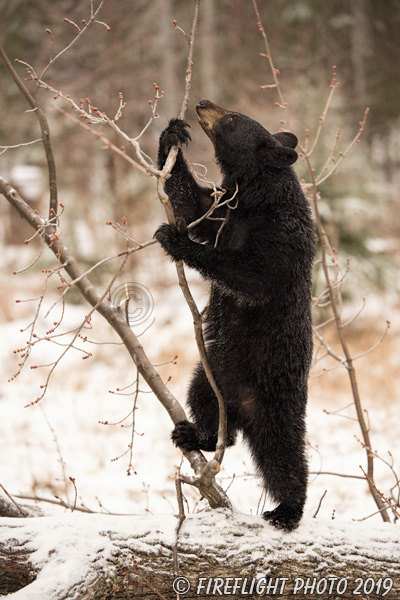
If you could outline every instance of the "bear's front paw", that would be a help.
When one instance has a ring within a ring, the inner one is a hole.
[[[159,242],[169,255],[176,261],[184,259],[188,249],[188,245],[192,243],[188,236],[188,232],[186,224],[182,221],[178,221],[176,226],[171,224],[162,224],[157,230],[154,235],[155,239]]]
[[[198,438],[196,429],[193,423],[186,420],[184,420],[177,423],[171,435],[171,439],[176,446],[188,451],[199,450],[200,446]]]
[[[169,151],[172,146],[178,146],[187,145],[191,141],[191,137],[187,130],[188,127],[190,127],[188,123],[180,119],[171,119],[168,126],[161,134],[160,139],[160,150],[162,154],[167,155]]]

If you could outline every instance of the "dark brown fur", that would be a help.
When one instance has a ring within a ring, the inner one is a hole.
[[[309,206],[291,165],[297,159],[295,135],[288,133],[271,134],[258,123],[246,116],[223,109],[203,99],[197,107],[200,124],[212,141],[223,176],[222,186],[228,199],[237,190],[237,209],[230,211],[224,206],[216,216],[228,217],[215,249],[215,240],[221,221],[206,220],[189,234],[185,227],[162,225],[154,235],[174,260],[182,260],[213,283],[213,293],[206,324],[209,360],[227,405],[228,421],[228,444],[233,444],[238,430],[242,431],[268,493],[279,506],[263,516],[277,526],[289,530],[296,527],[302,515],[306,495],[307,469],[305,450],[305,415],[307,399],[307,381],[312,352],[311,311],[311,273],[315,250],[315,242]],[[184,420],[175,427],[172,437],[177,445],[187,449],[214,450],[217,441],[218,405],[200,363],[194,373],[188,396],[193,423]],[[211,190],[197,185],[179,149],[177,161],[165,187],[177,217],[187,223],[199,218],[211,203]],[[160,137],[159,164],[161,168],[171,145],[185,145],[190,139],[185,122],[173,119]]]

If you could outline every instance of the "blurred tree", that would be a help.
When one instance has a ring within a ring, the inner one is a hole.
[[[321,2],[317,0],[277,1],[260,2],[260,13],[268,32],[276,60],[284,75],[286,88],[298,88],[299,78],[319,95],[321,82],[326,82],[333,63],[337,65],[347,113],[358,120],[360,108],[368,102],[373,106],[369,125],[370,134],[386,135],[399,115],[398,103],[400,78],[395,76],[395,65],[399,63],[400,53],[397,36],[400,24],[400,3],[396,0],[365,0]],[[101,25],[93,26],[85,35],[84,43],[79,42],[64,56],[59,59],[49,73],[59,87],[79,97],[95,96],[95,101],[106,110],[112,111],[118,91],[122,91],[129,102],[125,118],[133,131],[140,127],[148,114],[147,101],[151,95],[151,86],[154,80],[167,92],[161,114],[170,116],[176,108],[178,77],[184,65],[185,41],[172,25],[173,18],[186,30],[190,24],[190,2],[184,5],[176,0],[137,0],[133,3],[128,0],[121,0],[116,4],[105,1],[99,17],[111,27],[110,33]],[[199,42],[196,57],[202,66],[194,72],[194,97],[207,95],[222,103],[240,105],[244,110],[251,104],[261,105],[264,96],[255,93],[261,78],[258,51],[262,50],[251,3],[232,0],[210,0],[202,7]],[[0,0],[1,23],[0,36],[10,56],[30,61],[39,73],[50,57],[50,37],[44,31],[51,28],[55,38],[54,53],[64,47],[76,32],[74,25],[62,22],[65,16],[79,24],[89,13],[89,2],[77,3],[70,0],[61,0],[55,4],[50,0],[13,0]],[[6,102],[1,107],[2,116],[16,96],[13,84],[1,73],[1,83]],[[302,101],[292,93],[300,113]],[[1,133],[7,138],[13,126]]]
[[[362,157],[374,170],[374,178],[394,182],[398,172],[400,78],[395,67],[400,63],[400,49],[397,39],[400,26],[400,3],[396,0],[333,0],[327,3],[316,0],[267,0],[258,3],[261,17],[268,33],[276,64],[281,71],[286,95],[290,102],[291,126],[300,137],[306,127],[316,128],[328,89],[332,65],[336,64],[342,85],[330,113],[331,128],[326,128],[326,134],[334,135],[335,128],[343,124],[355,129],[367,103],[372,108],[365,135],[370,152]],[[186,39],[172,24],[174,18],[187,33],[190,28],[192,3],[175,0],[121,0],[117,3],[105,0],[99,16],[111,29],[99,24],[92,25],[81,39],[50,68],[46,75],[60,89],[78,99],[88,97],[111,116],[116,112],[119,91],[128,103],[123,115],[122,126],[130,135],[140,132],[150,115],[148,101],[152,98],[154,81],[165,91],[165,97],[158,105],[159,118],[142,139],[142,148],[155,158],[158,135],[169,117],[175,116],[178,98],[182,95],[182,73],[185,68]],[[276,99],[274,90],[260,91],[259,86],[271,82],[259,53],[264,51],[251,2],[236,0],[206,0],[200,11],[199,35],[194,58],[198,63],[193,73],[191,104],[187,119],[194,121],[194,104],[202,97],[207,96],[219,103],[250,114],[274,131],[279,128],[280,113],[272,108]],[[116,217],[139,210],[150,216],[148,197],[154,193],[148,179],[107,151],[99,152],[99,143],[52,110],[53,99],[41,91],[39,98],[50,118],[56,155],[63,165],[59,190],[78,205],[83,217],[90,217],[94,229],[97,217],[104,223],[103,214],[93,215],[91,199],[95,194]],[[70,23],[64,22],[65,17],[79,24],[90,15],[90,2],[39,0],[0,0],[0,38],[10,57],[27,60],[39,73],[53,56],[71,40],[78,30]],[[1,69],[0,137],[4,146],[37,138],[38,127],[32,114],[23,115],[26,106],[5,71]],[[197,161],[210,160],[210,146],[204,136],[194,136],[193,155]],[[25,156],[26,162],[41,165],[43,160],[40,147],[28,146],[18,157]],[[8,172],[17,159],[17,154],[10,151],[0,157]],[[352,174],[345,180],[354,186],[354,168],[351,158],[347,163]],[[105,134],[115,143],[122,145],[112,131]],[[51,36],[45,32],[48,27],[54,34],[54,47],[51,51]]]

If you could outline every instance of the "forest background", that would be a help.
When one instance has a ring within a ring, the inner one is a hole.
[[[398,436],[399,344],[399,157],[400,153],[399,86],[400,49],[396,41],[400,23],[400,8],[396,0],[312,1],[273,1],[258,3],[289,108],[291,130],[303,141],[306,127],[315,135],[335,65],[340,86],[333,100],[321,139],[320,166],[324,163],[339,127],[343,146],[352,139],[367,106],[371,108],[361,143],[322,188],[321,212],[332,242],[352,264],[344,291],[349,318],[366,297],[365,310],[349,329],[354,353],[365,351],[379,339],[388,319],[392,323],[390,334],[378,348],[359,362],[360,384],[375,444],[381,455],[400,456]],[[15,276],[11,273],[29,264],[36,252],[35,244],[22,244],[32,233],[4,201],[0,205],[1,286],[0,299],[2,377],[0,403],[5,425],[0,443],[9,460],[2,470],[3,484],[16,494],[62,498],[69,503],[74,494],[70,476],[76,483],[80,503],[93,509],[129,512],[175,510],[173,476],[181,455],[169,442],[170,423],[155,400],[143,393],[137,405],[133,461],[124,453],[132,439],[129,421],[124,429],[98,424],[121,420],[132,408],[132,397],[116,393],[135,379],[130,360],[113,346],[97,345],[89,362],[72,353],[60,364],[43,401],[34,407],[24,409],[36,396],[44,374],[29,370],[9,384],[17,363],[12,351],[20,346],[20,330],[29,322],[33,309],[30,303],[15,303],[15,299],[35,297],[42,292],[44,259],[27,273]],[[166,93],[156,108],[159,115],[140,142],[143,150],[155,159],[159,134],[177,110],[183,93],[187,43],[172,21],[189,32],[193,4],[170,0],[105,2],[99,17],[110,29],[101,25],[90,27],[80,41],[55,63],[48,75],[57,88],[77,99],[88,98],[108,114],[115,114],[120,91],[127,103],[120,126],[131,135],[138,134],[148,119],[154,82]],[[84,267],[121,250],[125,241],[105,222],[127,220],[132,235],[146,242],[165,216],[156,196],[154,182],[54,109],[63,102],[41,92],[39,100],[49,119],[58,171],[60,201],[66,206],[62,224],[64,238]],[[270,77],[260,52],[264,51],[251,2],[211,0],[202,4],[194,58],[191,99],[187,115],[193,139],[187,154],[193,162],[207,164],[209,178],[219,181],[209,142],[196,123],[194,107],[201,97],[252,116],[273,132],[279,130],[282,116],[273,91],[259,89]],[[132,256],[122,281],[137,281],[149,288],[155,301],[153,325],[143,333],[143,343],[155,364],[166,363],[164,373],[177,397],[182,400],[196,356],[189,311],[182,301],[174,270],[158,247],[153,246]],[[319,365],[310,381],[309,433],[311,470],[363,476],[358,467],[364,456],[352,415],[341,411],[351,400],[345,375],[336,370],[319,377]],[[0,36],[9,56],[29,62],[40,72],[49,61],[53,35],[55,52],[65,47],[75,32],[65,17],[80,24],[86,10],[83,2],[41,0],[1,2]],[[0,170],[39,211],[47,206],[46,167],[40,143],[1,153]],[[320,512],[360,518],[373,511],[363,482],[320,475],[311,485],[308,513],[313,514],[325,489],[330,489]],[[15,146],[40,137],[37,124],[4,68],[0,72],[0,146]],[[235,501],[245,512],[255,512],[261,491],[244,447],[229,451],[221,478]],[[64,322],[72,325],[86,311],[78,295],[71,292]],[[98,321],[92,332],[97,341],[113,339],[106,325]],[[376,479],[387,489],[395,483],[384,464]],[[199,298],[206,297],[205,286],[195,274],[189,276]],[[94,280],[111,279],[107,267],[95,273]],[[105,135],[119,147],[122,143],[110,129]],[[307,175],[301,161],[295,167],[301,178]],[[46,363],[46,349],[38,349],[39,359]],[[243,478],[249,491],[243,500]]]

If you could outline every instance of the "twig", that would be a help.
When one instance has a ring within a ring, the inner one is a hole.
[[[232,200],[236,198],[238,191],[238,186],[236,183],[236,188],[234,194],[229,198],[223,201],[221,201],[223,197],[227,190],[220,190],[222,191],[215,190],[213,194],[211,194],[215,196],[215,200],[209,209],[200,217],[188,225],[189,230],[195,227],[203,221],[210,218],[215,211],[217,209],[226,205],[232,209],[236,209],[237,205],[230,207],[229,204]],[[220,220],[225,220],[224,218]]]
[[[354,361],[359,359],[369,354],[374,350],[380,345],[382,344],[390,328],[391,324],[389,321],[387,321],[385,330],[380,339],[372,346],[366,351],[357,355],[353,358]]]
[[[346,359],[342,357],[333,350],[331,346],[327,343],[324,337],[319,331],[318,329],[314,328],[313,332],[323,347],[326,349],[328,354],[333,357],[336,361],[346,367],[347,366]]]
[[[26,266],[16,271],[13,271],[13,275],[21,274],[22,273],[28,270],[41,258],[43,250],[41,249],[35,258]]]
[[[80,325],[76,329],[72,339],[68,344],[65,344],[65,349],[54,362],[48,365],[39,365],[40,367],[49,366],[51,367],[44,385],[40,387],[44,390],[38,398],[27,405],[28,407],[38,403],[45,395],[51,377],[54,371],[60,362],[71,348],[74,347],[74,343],[78,338],[81,331],[90,320],[92,314],[97,311],[100,305],[108,297],[111,288],[123,269],[127,260],[128,256],[126,255],[118,270],[109,283],[106,289],[98,299],[89,312],[84,318]],[[91,356],[90,352],[83,351],[86,355],[87,358]],[[59,238],[56,249],[58,250],[59,244]],[[66,270],[68,272],[67,267]],[[81,281],[83,281],[82,277]]]
[[[132,166],[148,176],[153,177],[155,176],[150,173],[140,164],[131,158],[126,152],[126,151],[115,145],[110,140],[100,133],[96,131],[84,122],[81,120],[77,119],[58,106],[55,106],[56,110],[75,123],[93,135],[98,139],[105,144],[107,148],[112,150],[127,161]]]
[[[64,461],[58,439],[54,429],[49,421],[45,412],[42,405],[40,406],[42,414],[52,434],[54,443],[56,447],[60,465],[61,467],[64,484],[65,491],[65,495],[68,505],[70,501],[69,498],[68,481],[65,467],[66,465],[65,461]]]
[[[107,257],[99,261],[94,265],[88,269],[78,278],[72,281],[63,280],[63,284],[65,285],[65,288],[60,296],[50,307],[45,315],[46,318],[56,305],[68,292],[71,289],[84,277],[88,275],[98,268],[106,263],[125,256],[127,257],[136,252],[158,242],[154,239],[148,241],[141,244],[134,248],[130,248],[125,251],[112,256]]]
[[[76,510],[77,504],[78,493],[76,485],[76,479],[70,476],[69,479],[73,485],[75,494],[74,496],[74,500],[73,504],[71,508],[71,512],[73,512]]]
[[[28,142],[22,142],[18,144],[6,146],[0,146],[0,151],[1,149],[0,155],[4,154],[7,150],[12,149],[20,148],[21,147],[31,145],[42,141],[42,137]]]
[[[180,530],[185,519],[185,515],[183,499],[182,486],[182,481],[180,476],[180,472],[178,471],[175,478],[175,483],[178,505],[178,522],[175,533],[175,542],[173,548],[174,570],[174,574],[177,575],[178,573],[178,547],[177,549],[179,534]]]
[[[326,475],[352,479],[358,480],[365,481],[365,478],[361,476],[345,474],[341,473],[322,471],[309,471],[310,475]]]
[[[49,207],[49,220],[53,213],[57,213],[58,210],[56,166],[50,138],[50,129],[45,115],[37,103],[36,99],[34,99],[25,85],[12,65],[2,45],[0,43],[0,57],[6,69],[33,110],[38,120],[42,136],[42,141],[44,148],[48,167],[49,179],[50,200]]]
[[[336,329],[345,358],[346,362],[346,367],[348,374],[357,415],[363,438],[367,447],[371,447],[369,432],[364,418],[356,374],[353,364],[353,359],[344,336],[343,331],[340,314],[331,283],[326,257],[328,244],[327,235],[321,221],[317,197],[317,183],[314,178],[314,172],[307,156],[306,160],[312,180],[312,197],[314,212],[321,242],[322,267],[329,292],[331,307],[335,320]],[[384,521],[390,521],[387,511],[385,511],[382,501],[373,485],[370,482],[374,480],[374,472],[373,457],[367,451],[367,463],[369,488],[376,504],[381,512]]]
[[[86,110],[84,107],[85,104],[82,98],[79,105],[69,95],[54,87],[54,85],[39,78],[32,66],[24,61],[18,60],[19,63],[25,65],[29,76],[29,80],[34,81],[40,87],[54,94],[55,99],[60,98],[64,99],[88,124],[104,124],[110,126],[121,137],[135,149],[136,155],[140,163],[148,174],[157,176],[159,173],[150,159],[146,158],[140,147],[138,140],[141,134],[135,138],[128,136],[117,124],[118,110],[115,118],[111,118],[90,103],[90,99],[86,99]],[[170,160],[173,166],[173,157],[176,157],[177,150],[172,148],[170,152]],[[152,116],[149,122],[155,117]]]
[[[367,520],[376,515],[379,515],[379,513],[382,517],[382,512],[383,510],[387,510],[385,506],[384,508],[378,510],[364,517],[357,519],[352,519],[357,522],[362,522]],[[389,506],[392,507],[392,505]]]
[[[393,490],[398,487],[398,497],[396,503],[399,507],[400,505],[400,481],[399,477],[395,471],[393,467],[393,457],[390,451],[388,451],[388,453],[391,458],[391,464],[376,452],[374,453],[376,457],[377,458],[383,462],[389,468],[393,475],[395,480],[395,485],[391,488],[391,492],[393,495]]]
[[[15,506],[21,515],[21,516],[26,518],[28,516],[22,508],[8,492],[0,482],[0,487],[9,499]]]
[[[321,263],[327,288],[329,302],[333,315],[336,330],[344,355],[344,359],[335,353],[323,339],[317,330],[316,335],[329,354],[346,367],[358,420],[366,449],[368,481],[370,491],[384,521],[390,521],[387,511],[374,483],[374,456],[367,450],[371,447],[369,431],[364,417],[355,369],[353,364],[354,360],[349,349],[343,331],[343,325],[341,319],[341,302],[340,285],[343,278],[339,279],[339,267],[327,234],[323,226],[319,210],[319,195],[318,186],[328,179],[337,169],[343,160],[354,146],[359,143],[359,139],[364,130],[369,111],[368,107],[364,113],[364,118],[359,124],[359,130],[353,139],[329,172],[322,176],[322,172],[317,176],[309,158],[316,147],[334,93],[338,86],[334,67],[330,92],[320,119],[316,136],[310,150],[308,147],[308,135],[304,146],[299,145],[312,181],[304,186],[310,196],[321,244]],[[287,105],[284,100],[279,83],[279,71],[275,68],[270,54],[267,36],[261,22],[256,0],[252,0],[257,17],[259,30],[264,39],[269,63],[280,102],[279,106],[286,111]],[[328,256],[332,257],[334,269],[334,279],[332,280],[328,263]],[[336,141],[331,156],[336,148]]]
[[[335,92],[339,85],[336,79],[336,68],[334,65],[333,70],[332,79],[330,87],[331,89],[322,114],[319,119],[319,123],[315,138],[310,150],[305,151],[305,148],[303,151],[304,156],[310,157],[314,151],[319,141],[322,129]],[[339,137],[337,133],[334,147],[335,149]],[[329,157],[328,160],[329,161],[331,157]],[[322,170],[324,172],[324,166]]]
[[[268,39],[261,21],[261,19],[256,0],[252,0],[254,9],[257,19],[257,23],[258,29],[263,38],[266,49],[266,54],[261,54],[262,57],[267,59],[269,64],[272,75],[273,76],[274,84],[261,86],[261,89],[266,89],[275,88],[277,92],[279,99],[279,103],[275,104],[284,111],[285,119],[282,123],[289,127],[289,123],[287,113],[287,104],[284,99],[281,89],[279,80],[280,72],[274,65],[270,50],[269,45]]]
[[[342,329],[343,329],[354,322],[358,317],[364,309],[366,304],[365,298],[362,299],[362,304],[359,310],[347,321],[341,325]]]
[[[323,500],[325,497],[327,493],[327,490],[325,490],[319,501],[319,503],[316,511],[313,516],[313,518],[316,518],[319,511],[321,507]]]
[[[193,17],[191,30],[190,35],[188,41],[189,48],[185,78],[185,90],[180,109],[179,114],[179,118],[182,119],[184,118],[188,105],[191,86],[192,71],[193,61],[193,56],[194,44],[196,32],[199,13],[200,0],[195,0],[195,4]]]
[[[183,409],[166,387],[145,354],[143,348],[127,323],[115,308],[107,301],[109,286],[101,297],[80,269],[72,255],[62,243],[60,237],[47,227],[48,223],[42,218],[34,213],[18,194],[7,182],[0,178],[0,191],[21,215],[36,229],[43,229],[43,239],[58,259],[58,273],[63,267],[92,308],[86,319],[96,310],[108,321],[122,339],[140,373],[169,413],[174,423],[187,419]],[[182,263],[177,263],[178,278],[188,304],[192,311],[196,324],[196,339],[205,370],[218,399],[220,414],[217,446],[214,459],[208,463],[200,452],[184,452],[196,475],[196,485],[212,506],[230,506],[230,502],[223,491],[214,481],[214,476],[219,470],[226,444],[226,413],[222,397],[208,364],[202,330],[202,319],[187,284]],[[43,80],[43,76],[51,64],[68,49],[70,45],[51,60],[41,75],[37,76],[33,68],[25,62],[30,77],[38,86],[46,89],[67,100],[80,115],[89,122],[104,123],[109,125],[134,147],[140,163],[148,173],[157,176],[159,196],[166,209],[169,221],[175,222],[171,205],[164,191],[164,184],[172,169],[176,159],[178,148],[171,148],[163,169],[159,171],[146,159],[140,148],[137,138],[130,138],[116,124],[123,106],[120,94],[120,106],[115,118],[111,119],[87,101],[87,111],[83,107],[83,100],[79,106],[70,98]],[[189,39],[189,49],[185,81],[185,91],[179,115],[183,118],[188,104],[190,90],[193,59],[193,47],[198,17],[200,0],[196,0],[191,33]],[[72,341],[58,359],[53,363],[44,388],[46,390],[50,376],[67,350],[72,347],[79,334],[77,329]],[[33,108],[37,108],[35,101],[17,76],[15,80]],[[55,207],[51,207],[54,215],[57,211]],[[91,19],[95,15],[92,8]],[[82,34],[80,30],[75,40]],[[152,118],[156,117],[153,110]],[[48,172],[52,173],[51,165]]]
[[[47,65],[41,73],[40,78],[43,78],[49,68],[53,65],[55,61],[68,51],[79,39],[83,35],[87,29],[93,22],[97,22],[96,17],[98,13],[102,7],[104,0],[100,0],[100,2],[95,12],[93,9],[93,1],[91,0],[91,15],[89,21],[83,20],[84,25],[81,30],[78,25],[69,19],[64,20],[74,25],[78,30],[77,35],[73,38],[71,42],[53,57],[52,57]],[[48,31],[52,35],[49,29]]]
[[[48,498],[35,495],[23,494],[15,494],[15,498],[16,497],[20,499],[33,501],[42,503],[42,502],[56,505],[64,508],[68,508],[72,510],[81,512],[93,514],[97,512],[85,507],[83,507],[66,505],[64,501],[58,498],[56,499]]]
[[[188,286],[182,261],[175,262],[180,287],[193,316],[196,341],[202,363],[208,380],[217,398],[219,411],[218,439],[213,459],[206,464],[201,475],[202,482],[207,486],[219,471],[226,447],[227,425],[227,419],[225,403],[212,371],[208,359],[202,330],[203,320]],[[193,60],[193,51],[199,11],[200,0],[196,0],[191,31],[189,38],[189,49],[185,79],[185,90],[178,117],[183,120],[188,105],[191,83]],[[165,209],[169,223],[175,224],[175,218],[171,204],[164,188],[166,179],[170,174],[174,165],[178,151],[177,147],[172,147],[169,153],[164,166],[159,175],[157,190],[159,197]]]
[[[76,285],[82,295],[89,304],[103,316],[120,337],[139,372],[168,413],[174,423],[187,419],[186,415],[181,405],[166,386],[160,376],[151,363],[137,337],[118,311],[107,299],[106,295],[100,296],[88,278],[84,276],[76,260],[59,237],[57,245],[50,245],[51,250],[57,257],[72,280],[78,279]],[[200,452],[185,452],[184,453],[198,479],[197,486],[212,507],[231,505],[223,490],[213,481],[205,482],[199,478],[207,461]],[[20,196],[16,190],[0,176],[0,192],[14,208],[35,230],[44,226],[44,221]],[[51,237],[44,231],[44,240],[49,246]]]
[[[141,131],[133,140],[136,144],[141,137],[142,137],[149,127],[154,119],[158,118],[159,115],[156,112],[158,100],[162,98],[164,94],[163,90],[159,95],[159,87],[155,82],[154,86],[155,90],[154,103],[151,99],[149,101],[151,109],[151,115],[148,121]]]
[[[34,316],[33,321],[26,327],[24,331],[30,329],[29,338],[25,348],[21,349],[23,353],[20,352],[20,357],[22,358],[22,362],[19,365],[18,370],[14,374],[9,381],[14,380],[20,374],[30,355],[34,343],[33,339],[35,326],[37,321],[39,317],[41,307],[44,300],[44,296],[46,291],[49,277],[49,275],[46,275],[42,293],[39,297],[34,299],[35,301],[38,300],[38,302]],[[5,180],[0,179],[0,184]]]
[[[376,492],[379,496],[382,501],[387,504],[397,518],[400,518],[400,513],[397,508],[397,507],[392,505],[391,503],[385,496],[376,486],[374,482],[370,478],[361,465],[360,464],[360,468],[371,486],[374,488]],[[381,508],[380,510],[381,512],[385,509]]]
[[[127,449],[120,455],[112,459],[112,463],[120,459],[127,454],[129,454],[129,461],[127,471],[127,475],[130,476],[132,471],[136,474],[133,464],[133,445],[135,433],[135,415],[137,406],[137,402],[140,392],[143,393],[139,388],[139,382],[140,378],[138,374],[136,379],[134,383],[135,387],[135,391],[133,393],[134,398],[132,407],[128,414],[117,422],[110,423],[107,421],[103,422],[99,421],[100,424],[112,426],[121,425],[121,427],[126,427],[123,424],[128,418],[132,416],[132,421],[129,426],[131,429],[131,437],[130,442]],[[119,392],[116,392],[120,395],[124,395]],[[125,395],[132,395],[131,393]],[[110,391],[110,393],[116,393]]]
[[[316,179],[316,184],[320,185],[333,175],[347,155],[353,148],[358,142],[360,137],[363,133],[367,118],[369,114],[369,108],[366,108],[364,114],[363,120],[359,124],[359,130],[358,132],[345,150],[340,154],[340,158],[336,162],[333,168],[323,177]]]
[[[335,151],[338,144],[340,138],[341,130],[339,129],[338,128],[335,138],[332,149],[327,159],[320,172],[315,179],[319,180],[322,176],[322,174],[326,172],[328,168],[328,165],[332,162],[336,163],[335,155]]]

